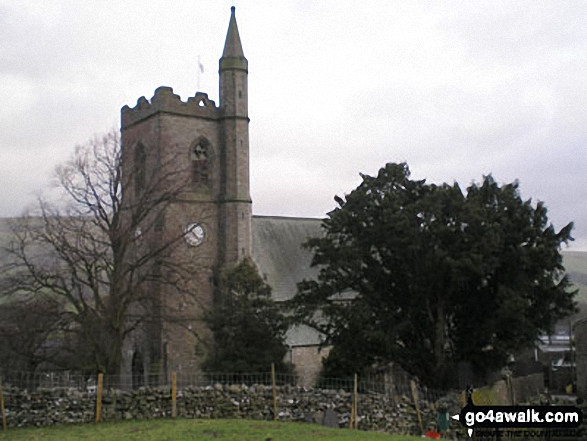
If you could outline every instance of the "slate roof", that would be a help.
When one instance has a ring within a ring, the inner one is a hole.
[[[313,254],[300,246],[310,237],[318,237],[323,235],[321,227],[322,219],[268,216],[259,216],[255,215],[252,219],[253,259],[258,266],[261,273],[267,277],[267,282],[273,287],[273,298],[277,301],[290,300],[297,291],[297,283],[305,279],[312,279],[316,277],[318,272],[316,268],[310,267]]]
[[[324,234],[321,227],[322,219],[272,216],[260,216],[254,215],[252,219],[253,259],[273,289],[272,293],[275,300],[280,301],[291,299],[297,291],[297,283],[305,279],[313,279],[317,276],[318,270],[310,266],[313,254],[300,246],[310,237],[318,237]],[[291,347],[304,346],[314,346],[322,343],[322,338],[316,330],[304,325],[297,325],[289,329],[286,336],[286,344]]]

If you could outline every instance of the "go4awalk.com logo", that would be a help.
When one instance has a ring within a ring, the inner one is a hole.
[[[466,406],[459,413],[451,417],[460,422],[467,430],[469,437],[473,436],[473,430],[478,428],[487,429],[571,429],[579,427],[582,422],[582,410],[574,406],[475,406],[469,392]]]

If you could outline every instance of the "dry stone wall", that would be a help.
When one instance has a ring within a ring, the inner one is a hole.
[[[96,397],[91,394],[68,388],[42,389],[31,392],[14,388],[4,389],[8,428],[74,423],[94,422]],[[241,418],[261,420],[273,420],[272,388],[268,386],[218,385],[205,387],[188,387],[177,392],[177,417],[190,418]],[[352,400],[351,393],[343,391],[311,389],[289,386],[281,386],[277,388],[278,416],[279,421],[300,421],[344,427],[348,427]],[[401,396],[394,399],[378,394],[360,394],[358,402],[359,428],[365,430],[374,430],[392,433],[403,433],[420,434],[415,407],[408,396]],[[110,390],[104,392],[102,402],[102,421],[163,418],[171,417],[171,391],[167,388],[142,388],[134,391]],[[459,409],[458,396],[444,398],[442,403],[430,403],[424,400],[419,403],[425,428],[431,426],[436,419],[438,406],[450,408],[455,411]]]

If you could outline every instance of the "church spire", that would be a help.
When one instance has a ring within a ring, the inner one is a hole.
[[[247,70],[248,62],[244,56],[235,15],[235,7],[231,6],[231,16],[228,29],[224,48],[222,56],[220,60],[220,70],[237,69]]]

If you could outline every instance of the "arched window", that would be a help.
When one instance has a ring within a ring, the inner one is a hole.
[[[209,147],[208,142],[204,139],[200,139],[192,146],[190,154],[192,171],[192,183],[199,185],[209,185]]]
[[[145,189],[146,181],[146,154],[145,149],[143,145],[139,143],[135,148],[134,157],[134,177],[135,197],[139,198],[143,193]]]
[[[132,360],[132,364],[131,368],[132,374],[132,385],[133,389],[138,389],[144,385],[144,370],[142,357],[140,352],[136,351],[133,355]]]

